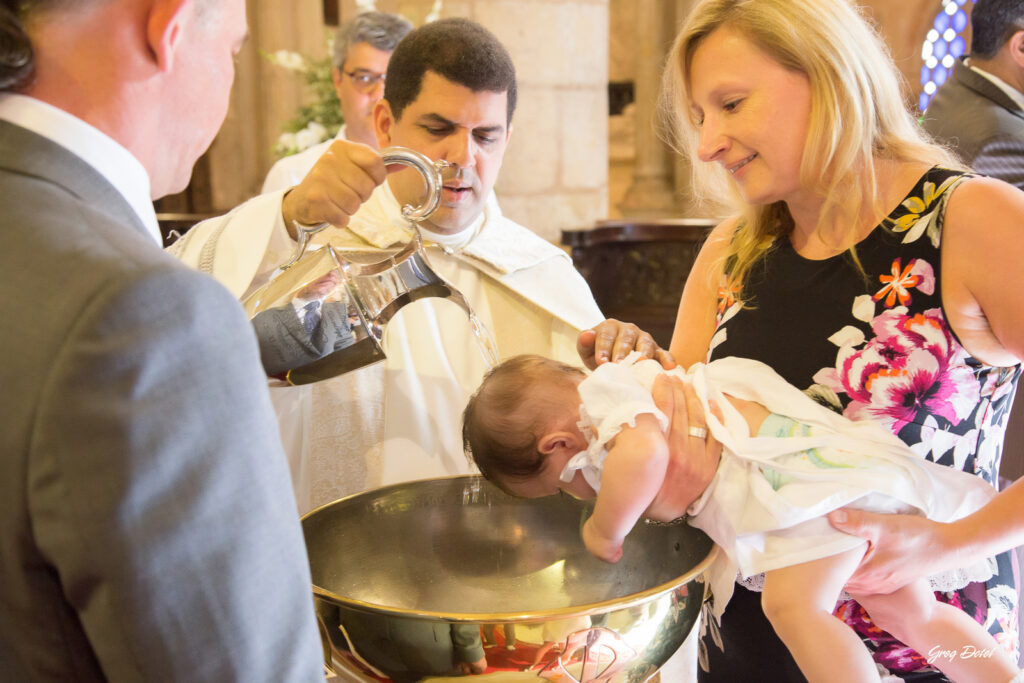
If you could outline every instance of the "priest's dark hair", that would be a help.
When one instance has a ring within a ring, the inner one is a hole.
[[[446,18],[425,25],[412,31],[400,41],[390,59],[387,71],[383,98],[387,101],[396,120],[400,118],[405,108],[419,96],[425,72],[430,71],[475,92],[507,93],[507,124],[511,122],[517,96],[515,69],[510,56],[506,49],[490,31],[479,24],[464,18]]]

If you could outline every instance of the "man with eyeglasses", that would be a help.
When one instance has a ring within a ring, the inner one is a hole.
[[[412,28],[412,23],[399,15],[375,11],[361,13],[338,28],[334,41],[332,78],[340,103],[344,124],[334,139],[325,141],[296,154],[285,157],[276,162],[267,175],[262,188],[263,193],[298,185],[334,140],[347,140],[377,147],[373,118],[374,106],[383,94],[385,75],[389,59],[397,44]]]

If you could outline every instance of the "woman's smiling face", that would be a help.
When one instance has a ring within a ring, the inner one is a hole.
[[[788,70],[740,33],[726,25],[710,33],[693,52],[688,75],[691,99],[690,106],[700,134],[698,155],[703,162],[719,162],[731,175],[745,199],[752,204],[768,204],[793,198],[800,190],[800,167],[809,125],[811,108],[811,90],[807,76],[799,72]]]

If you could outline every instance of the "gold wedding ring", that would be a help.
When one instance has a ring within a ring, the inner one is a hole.
[[[696,426],[690,426],[688,430],[689,435],[702,440],[706,438],[708,434],[707,428]]]

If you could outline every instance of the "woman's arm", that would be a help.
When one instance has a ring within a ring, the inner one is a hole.
[[[730,219],[715,227],[701,249],[687,278],[680,303],[670,348],[670,352],[676,361],[686,369],[695,362],[705,361],[715,329],[719,287],[722,281],[722,267],[732,235],[736,227],[737,219]]]
[[[1017,294],[1024,289],[1024,271],[1019,262],[1024,249],[1024,193],[998,180],[978,178],[965,181],[949,198],[942,235],[942,298],[947,320],[968,352],[988,364],[1006,367],[1024,359],[1024,300]],[[880,515],[854,510],[839,510],[828,515],[833,527],[870,540],[869,551],[849,586],[857,591],[889,592],[915,579],[962,566],[1024,544],[1024,481],[1018,481],[974,514],[953,523],[944,524],[909,515]]]
[[[592,553],[608,562],[616,562],[621,558],[623,540],[654,499],[663,484],[669,459],[668,444],[656,417],[650,414],[637,415],[635,427],[625,426],[615,438],[604,462],[601,479],[601,488],[596,500],[594,512],[584,525],[584,543]]]
[[[690,434],[690,427],[707,427],[701,405],[692,386],[675,375],[661,374],[654,382],[652,393],[655,404],[669,419],[669,427],[666,437],[670,453],[663,484],[645,514],[648,518],[659,521],[668,522],[684,516],[692,503],[700,496],[711,482],[719,464],[722,448],[721,444],[709,435],[701,439]]]
[[[862,563],[848,584],[849,590],[880,593],[888,593],[919,578],[971,564],[1024,544],[1024,478],[1000,493],[981,509],[969,516],[952,523],[939,523],[916,515],[886,515],[851,509],[839,510],[829,514],[829,520],[835,528],[869,540],[869,549]]]
[[[1010,366],[1019,363],[1024,356],[1024,298],[1018,295],[1024,288],[1024,271],[1019,260],[1024,253],[1024,192],[1000,181],[987,178],[975,178],[965,182],[955,190],[949,200],[942,235],[942,301],[950,325],[968,352],[989,365]]]

